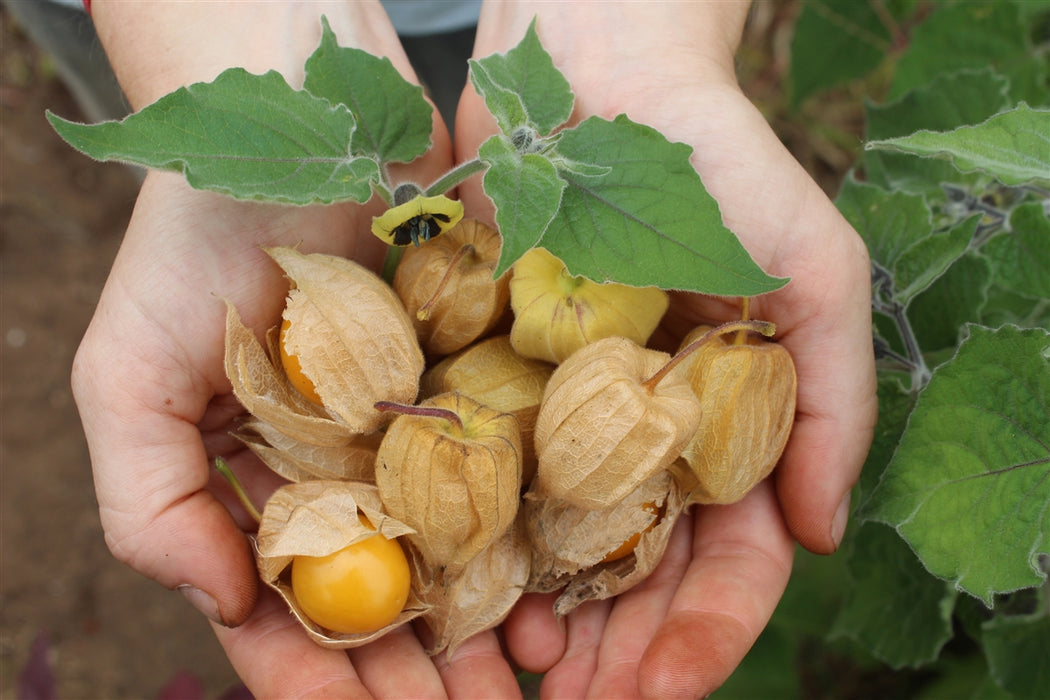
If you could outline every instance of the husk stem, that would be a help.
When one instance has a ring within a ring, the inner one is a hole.
[[[214,461],[214,465],[217,471],[223,476],[233,489],[238,499],[249,514],[258,524],[261,520],[262,514],[251,500],[243,486],[225,461],[220,457],[216,457]]]
[[[683,348],[667,363],[651,377],[642,383],[643,387],[651,394],[662,379],[668,375],[677,365],[704,344],[724,334],[738,332],[757,332],[769,338],[775,334],[776,327],[772,322],[745,320],[724,323],[713,328]]]
[[[456,412],[445,408],[408,405],[385,401],[381,401],[374,404],[374,408],[379,411],[397,413],[401,415],[408,415],[420,417],[428,417],[446,420],[457,428],[461,434],[465,432],[462,420]]]
[[[460,247],[452,258],[442,278],[431,296],[417,311],[416,315],[418,320],[428,322],[432,308],[440,298],[451,279],[453,274],[460,263],[466,256],[471,255],[475,252],[475,247],[471,244],[467,243]]]
[[[747,321],[750,317],[750,307],[751,297],[743,297],[741,304],[741,321]],[[747,335],[747,329],[740,329],[737,333],[733,343],[735,345],[742,345],[746,343]]]

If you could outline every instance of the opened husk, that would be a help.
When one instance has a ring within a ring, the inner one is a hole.
[[[319,626],[307,617],[297,603],[289,578],[290,565],[296,556],[325,556],[376,534],[392,539],[411,535],[412,529],[384,513],[376,488],[371,485],[348,481],[328,481],[316,480],[281,487],[267,501],[255,540],[258,570],[263,581],[281,596],[312,639],[323,647],[343,649],[364,645],[377,639],[393,629],[425,613],[427,607],[413,593],[395,621],[382,629],[366,634],[338,634]],[[361,522],[362,514],[374,529]]]
[[[532,248],[515,263],[510,283],[511,305],[514,315],[510,338],[514,348],[520,355],[559,364],[586,344],[608,337],[618,336],[627,338],[643,346],[659,323],[669,304],[667,292],[655,287],[635,287],[614,283],[597,283],[588,279],[571,275],[562,261],[544,249]]]
[[[491,329],[506,311],[509,300],[509,274],[493,280],[493,274],[500,250],[501,238],[495,230],[474,219],[462,221],[449,231],[419,247],[410,247],[406,249],[396,271],[392,285],[408,311],[421,344],[429,354],[440,356],[462,349]]]
[[[292,324],[283,335],[287,353],[297,356],[304,375],[311,380],[326,409],[355,433],[369,433],[379,428],[387,419],[373,407],[377,401],[413,402],[418,391],[418,380],[424,368],[424,360],[412,324],[400,300],[383,280],[361,265],[343,258],[318,254],[305,255],[291,248],[272,248],[267,250],[293,283],[283,316]]]
[[[406,523],[417,532],[409,538],[431,566],[459,569],[482,550],[503,535],[513,522],[517,513],[521,481],[521,444],[517,421],[513,416],[488,408],[461,394],[453,392],[436,396],[421,403],[419,407],[447,409],[459,416],[462,428],[445,418],[419,415],[400,415],[389,426],[378,452],[376,464],[376,481],[383,504],[392,516]]]
[[[646,349],[625,338],[605,338],[582,348],[558,367],[550,377],[537,419],[535,437],[538,460],[537,491],[586,509],[603,510],[613,506],[647,479],[670,465],[679,455],[700,424],[700,405],[688,383],[678,372],[671,372],[652,388],[642,385],[671,359],[667,353]]]
[[[378,432],[365,435],[348,437],[342,445],[321,446],[299,441],[284,434],[265,422],[252,418],[246,420],[236,435],[272,470],[289,481],[298,482],[314,479],[345,480],[374,483],[375,459],[382,435]]]
[[[773,471],[786,445],[794,420],[797,380],[791,355],[780,345],[749,334],[743,344],[734,343],[735,334],[716,337],[700,346],[686,362],[685,372],[704,410],[698,429],[681,454],[694,472],[697,482],[690,496],[692,503],[730,504],[740,500],[759,482]],[[682,341],[683,348],[710,328],[703,326],[695,330]]]

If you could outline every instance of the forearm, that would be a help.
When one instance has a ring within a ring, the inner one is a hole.
[[[412,75],[385,12],[377,0],[364,0],[336,5],[323,2],[128,2],[120,0],[93,0],[92,9],[93,21],[118,79],[133,108],[139,109],[177,88],[195,82],[211,80],[228,67],[239,66],[257,74],[276,68],[295,86],[301,85],[305,61],[320,40],[322,14],[326,15],[342,46],[355,46],[391,58],[406,76]]]

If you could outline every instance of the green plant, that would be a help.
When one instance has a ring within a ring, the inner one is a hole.
[[[1050,413],[1050,97],[1047,57],[1050,47],[1050,4],[1043,2],[938,3],[813,0],[802,5],[792,40],[792,110],[813,107],[814,97],[842,84],[865,94],[865,147],[837,193],[836,205],[866,241],[872,259],[873,327],[879,366],[880,419],[871,451],[854,494],[854,521],[839,557],[821,561],[805,555],[770,628],[721,695],[751,697],[759,680],[747,670],[758,663],[780,697],[832,695],[836,697],[1045,697],[1050,677]]]

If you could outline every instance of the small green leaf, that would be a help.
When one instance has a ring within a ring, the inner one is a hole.
[[[589,166],[559,173],[567,183],[558,215],[553,219],[539,244],[564,261],[571,273],[600,282],[611,281],[638,286],[651,286],[731,296],[750,296],[776,290],[788,281],[766,275],[722,222],[717,202],[707,193],[690,162],[691,147],[670,142],[657,131],[620,115],[612,122],[593,116],[575,127],[561,132],[557,145],[558,156]]]
[[[345,107],[291,88],[276,70],[257,76],[238,67],[223,72],[212,83],[200,83],[178,89],[120,122],[106,122],[94,125],[75,124],[49,113],[48,118],[58,133],[72,146],[97,160],[114,160],[184,173],[191,187],[216,191],[243,199],[259,199],[296,204],[325,203],[347,200],[365,202],[372,196],[371,183],[379,178],[378,166],[374,159],[350,156],[350,141],[356,124],[353,116]]]
[[[989,240],[980,250],[993,262],[997,285],[1032,300],[1046,300],[1050,297],[1050,219],[1042,203],[1029,203],[1018,206],[1011,215],[1009,230]]]
[[[893,280],[893,299],[905,306],[940,277],[967,250],[980,217],[971,217],[949,231],[934,233],[932,229],[932,212],[923,197],[902,192],[889,192],[879,187],[849,178],[844,182],[835,204],[865,241],[872,259],[889,272]]]
[[[979,123],[1010,106],[1007,97],[1008,81],[990,69],[984,68],[979,70],[962,70],[938,76],[930,83],[910,91],[896,100],[882,105],[867,104],[865,110],[866,140],[877,141],[906,136],[920,130],[947,131],[961,126]],[[976,176],[962,176],[950,163],[934,159],[919,159],[907,154],[870,149],[863,154],[863,165],[868,180],[891,189],[901,189],[907,192],[926,195],[932,199],[942,199],[942,182],[965,184],[978,180]]]
[[[891,47],[892,37],[871,4],[854,0],[811,0],[804,3],[795,25],[791,44],[790,93],[791,106],[794,110],[809,96],[826,89],[862,77],[874,69],[881,63]]]
[[[478,154],[481,160],[489,164],[483,179],[484,190],[496,206],[496,223],[503,239],[500,257],[494,272],[495,277],[501,275],[522,255],[537,244],[558,210],[566,184],[551,161],[541,154],[520,154],[504,135],[495,135],[482,144]]]
[[[429,149],[432,126],[432,107],[423,96],[422,88],[405,80],[387,57],[380,58],[359,49],[340,47],[326,19],[322,18],[323,30],[321,43],[307,61],[304,88],[315,96],[323,97],[335,105],[344,104],[355,117],[357,125],[351,144],[352,154],[372,157],[381,162],[409,162],[422,155]]]
[[[929,571],[990,604],[995,594],[1040,585],[1046,576],[1037,565],[1037,556],[1050,552],[1050,332],[1006,326],[996,331],[973,325],[953,360],[938,367],[917,402],[897,451],[865,509],[867,517],[893,526],[910,545]]]
[[[512,134],[516,128],[528,125],[528,116],[521,97],[514,91],[497,83],[491,75],[485,65],[477,61],[471,61],[470,78],[472,84],[475,89],[483,98],[489,111],[495,119],[500,130],[505,134]]]
[[[1033,109],[1023,103],[1016,108],[996,115],[977,125],[960,127],[948,132],[919,131],[909,136],[868,142],[866,148],[898,151],[923,156],[949,159],[962,173],[981,171],[1009,185],[1035,184],[1044,187],[1050,186],[1050,109]]]
[[[867,522],[859,530],[849,545],[847,561],[851,581],[845,601],[831,631],[831,637],[848,637],[864,645],[875,656],[895,669],[923,666],[936,660],[942,648],[953,636],[952,613],[957,593],[942,581],[930,576],[903,540],[891,528]]]
[[[928,288],[912,300],[908,307],[907,313],[919,345],[925,354],[946,349],[955,349],[967,324],[981,322],[993,273],[987,259],[970,252],[956,260],[952,266]]]
[[[470,61],[472,83],[485,100],[504,132],[509,135],[513,129],[520,126],[531,125],[542,135],[546,135],[568,120],[572,112],[574,97],[568,81],[554,65],[550,56],[539,41],[534,20],[520,43],[505,54],[495,54],[482,59]],[[527,121],[522,121],[506,92],[518,96],[521,107],[527,117]]]
[[[1050,616],[1046,611],[1047,600],[1044,594],[1042,602],[1043,609],[1031,615],[1019,616],[997,616],[983,626],[981,639],[991,674],[1000,686],[1018,698],[1044,698],[1050,685],[1050,626]]]

